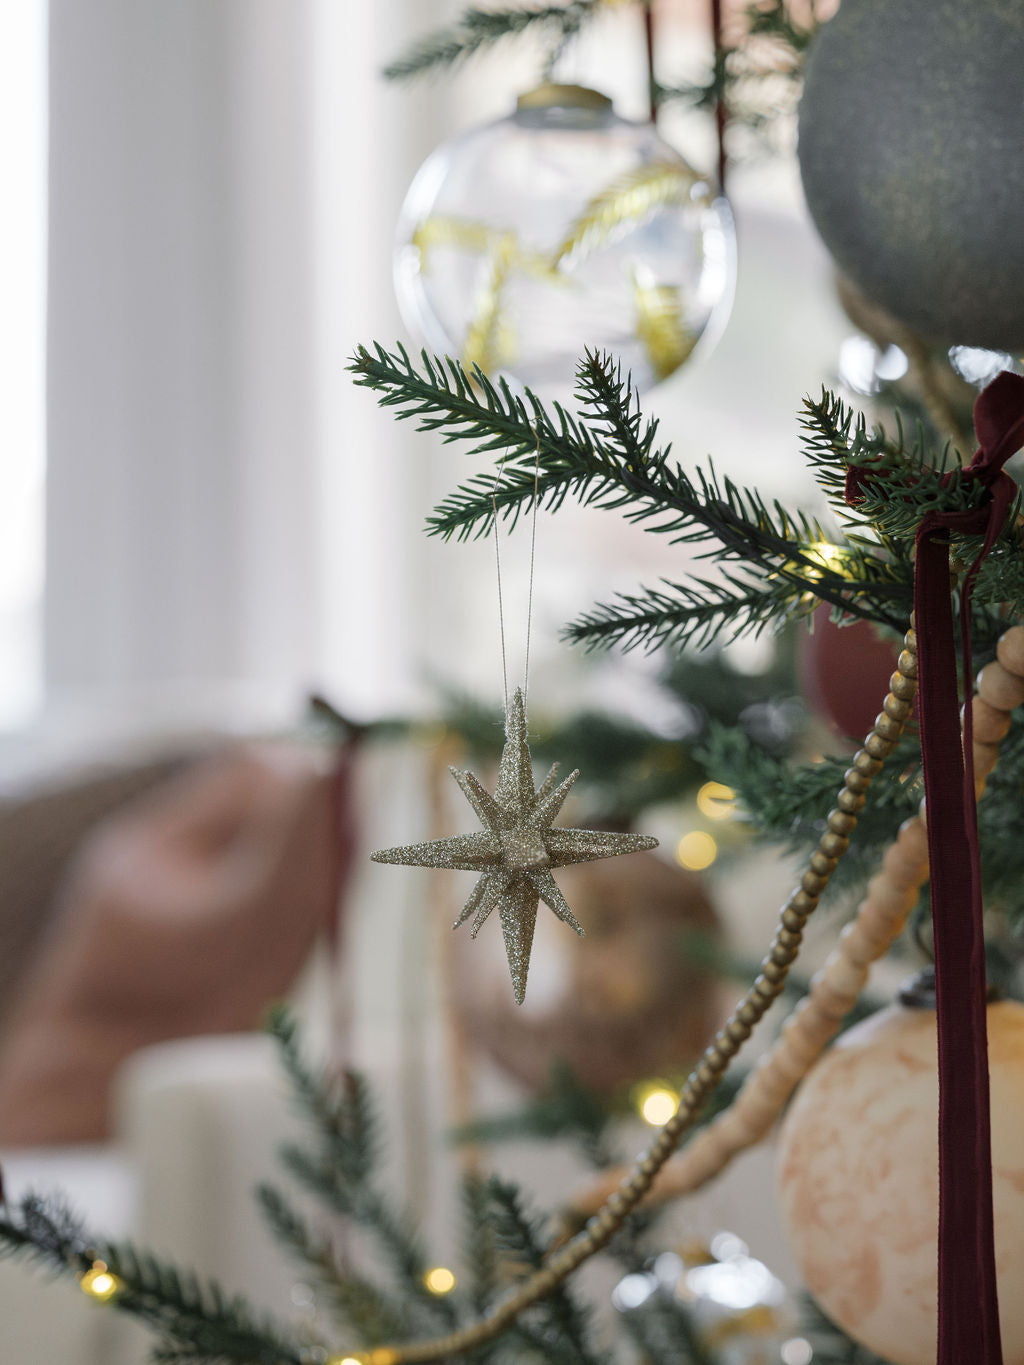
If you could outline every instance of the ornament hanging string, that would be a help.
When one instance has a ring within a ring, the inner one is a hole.
[[[533,608],[533,596],[535,573],[537,516],[538,511],[540,434],[538,429],[536,433],[533,503],[532,512],[527,619],[523,697],[525,706],[528,700],[530,655]]]
[[[983,507],[959,512],[930,512],[923,518],[916,537],[914,605],[919,657],[919,710],[926,805],[936,977],[939,1078],[939,1172],[938,1365],[1002,1365],[994,1251],[983,915],[973,759],[972,707],[966,706],[961,750],[955,640],[949,580],[950,533],[984,536],[982,546],[963,579],[960,608],[964,693],[969,698],[973,677],[970,631],[972,595],[978,571],[1006,521],[1018,488],[1002,467],[1024,442],[1024,378],[1004,371],[981,393],[973,409],[979,449],[961,477],[981,484],[989,494]],[[857,503],[871,471],[851,470],[847,483],[847,501]]]
[[[539,483],[539,465],[540,433],[536,431],[534,479],[528,588],[523,693],[524,707],[528,699],[529,678],[536,554],[536,541]],[[497,506],[497,492],[501,479],[501,463],[499,460],[491,490],[492,510],[494,526],[497,591],[505,709],[507,716],[509,708],[508,672],[500,551],[499,518]]]
[[[501,473],[500,464],[496,469],[491,495],[493,512],[497,592],[499,625],[502,665],[505,712],[507,716],[509,706],[507,656],[504,617],[500,552],[500,530],[496,496]]]

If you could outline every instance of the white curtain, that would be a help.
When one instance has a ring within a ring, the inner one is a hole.
[[[467,458],[394,423],[343,370],[356,342],[402,336],[389,281],[392,233],[402,195],[419,161],[445,135],[509,109],[513,92],[535,78],[535,54],[515,46],[436,81],[397,90],[379,80],[379,67],[413,37],[459,9],[453,0],[172,0],[51,0],[51,181],[46,669],[49,713],[143,725],[186,715],[246,721],[295,713],[306,685],[321,685],[357,715],[420,705],[432,674],[499,695],[492,549],[428,543],[419,531],[431,503],[471,469]],[[794,451],[800,394],[817,386],[843,331],[829,299],[827,264],[800,215],[790,172],[735,175],[740,231],[740,282],[734,319],[717,353],[648,398],[686,462],[714,454],[721,468],[787,496],[806,484]],[[565,515],[539,542],[537,666],[551,654],[552,689],[567,663],[557,627],[594,598],[662,570],[659,546],[615,523]],[[570,73],[612,88],[626,114],[642,103],[639,36],[627,12],[587,42]],[[509,621],[520,622],[527,574],[518,542],[509,551]]]
[[[399,702],[409,643],[398,548],[410,539],[415,475],[368,447],[369,396],[352,394],[343,359],[357,338],[399,334],[390,295],[388,230],[404,187],[434,134],[410,103],[379,85],[376,70],[402,34],[431,21],[429,5],[360,6],[315,0],[50,0],[49,451],[45,671],[49,716],[132,725],[233,710],[243,719],[295,710],[305,685],[325,684],[357,709]]]

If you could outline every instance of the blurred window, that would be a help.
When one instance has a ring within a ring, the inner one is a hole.
[[[41,615],[43,572],[45,437],[44,399],[46,187],[46,0],[20,0],[0,8],[0,313],[0,687],[0,729],[10,729],[26,721],[37,708],[41,694]]]

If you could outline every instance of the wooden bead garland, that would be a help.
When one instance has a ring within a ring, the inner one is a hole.
[[[853,920],[840,933],[838,945],[811,982],[810,991],[784,1022],[779,1037],[751,1073],[731,1106],[708,1125],[666,1166],[652,1199],[665,1203],[694,1191],[722,1172],[736,1154],[760,1141],[772,1127],[806,1073],[838,1032],[843,1018],[852,1009],[867,980],[871,964],[881,959],[902,931],[928,876],[927,832],[923,801],[918,815],[904,822],[872,880]],[[981,795],[998,756],[999,743],[1010,729],[1012,710],[1024,701],[1024,625],[1007,630],[998,642],[997,659],[980,672],[978,692],[972,699],[973,749],[977,796]],[[622,1178],[614,1170],[583,1192],[571,1205],[572,1217],[586,1216]]]

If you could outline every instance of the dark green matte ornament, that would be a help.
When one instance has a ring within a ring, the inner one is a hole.
[[[841,270],[876,304],[929,340],[1018,352],[1024,345],[1024,0],[844,0],[836,17],[822,28],[809,54],[799,118],[799,154],[804,190],[814,222]]]

